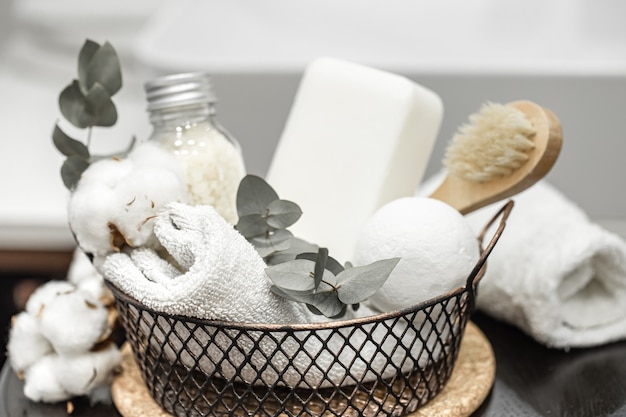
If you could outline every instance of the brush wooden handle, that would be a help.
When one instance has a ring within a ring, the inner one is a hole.
[[[445,202],[465,214],[514,195],[528,188],[546,175],[554,164],[560,152],[562,144],[562,131],[560,122],[556,116],[549,110],[529,101],[518,101],[506,104],[523,112],[536,129],[533,139],[535,146],[528,154],[529,158],[524,164],[509,175],[485,182],[477,182],[468,180],[449,174],[431,197]]]

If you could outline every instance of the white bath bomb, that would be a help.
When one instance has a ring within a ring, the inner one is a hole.
[[[355,253],[354,264],[358,266],[389,258],[400,257],[400,261],[380,290],[369,299],[371,306],[383,312],[391,311],[412,306],[448,292],[464,285],[469,274],[479,258],[479,247],[477,238],[473,233],[465,218],[456,210],[443,202],[430,198],[408,197],[390,202],[378,210],[366,223],[359,237]]]

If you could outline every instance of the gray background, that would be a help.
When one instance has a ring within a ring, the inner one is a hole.
[[[125,79],[123,90],[115,97],[120,116],[117,126],[94,132],[93,154],[123,149],[132,135],[144,140],[150,133],[142,83],[159,74],[203,69],[213,74],[218,97],[218,118],[240,141],[249,172],[264,175],[267,170],[306,65],[319,56],[332,56],[403,75],[441,95],[445,118],[426,174],[438,172],[443,151],[456,129],[486,101],[505,102],[527,98],[551,109],[562,121],[565,141],[560,158],[547,178],[595,220],[619,232],[626,233],[625,159],[626,81],[626,2],[619,0],[530,0],[503,3],[499,0],[417,2],[410,0],[303,0],[296,2],[285,0],[222,2],[215,0],[113,0],[102,4],[77,0],[0,0],[0,248],[59,248],[74,245],[66,223],[66,193],[58,174],[62,158],[51,144],[50,132],[59,115],[56,102],[59,91],[75,76],[77,53],[85,38],[113,43],[121,57]]]

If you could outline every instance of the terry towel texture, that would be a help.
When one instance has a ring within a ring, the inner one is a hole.
[[[237,322],[268,323],[306,323],[328,320],[310,313],[305,305],[288,301],[270,292],[270,281],[264,272],[265,264],[254,248],[210,206],[192,206],[170,202],[155,220],[154,230],[158,240],[180,266],[180,270],[161,258],[152,249],[136,249],[129,252],[110,255],[103,264],[103,276],[124,292],[155,311],[176,315]],[[347,327],[326,344],[317,337],[310,337],[304,342],[307,355],[302,352],[296,357],[301,341],[298,333],[278,340],[253,331],[245,337],[233,337],[236,331],[226,330],[219,332],[210,327],[189,327],[178,321],[172,333],[169,322],[164,320],[152,328],[142,321],[139,332],[154,333],[149,343],[156,349],[163,350],[166,358],[172,362],[177,356],[190,368],[199,357],[199,367],[209,375],[216,371],[226,378],[234,377],[248,383],[253,382],[271,385],[277,382],[277,371],[282,369],[283,379],[277,383],[293,387],[304,374],[306,383],[314,388],[377,379],[368,367],[388,376],[396,374],[399,367],[406,371],[428,359],[427,351],[420,355],[422,345],[411,342],[415,332],[396,325],[391,336],[386,333],[387,327],[370,325],[371,333],[353,332]],[[449,348],[435,338],[430,328],[436,326],[441,334],[450,334],[449,323],[440,321],[423,327],[422,334],[432,355],[436,357]],[[278,349],[281,353],[267,366],[267,357]],[[360,316],[373,315],[364,305],[358,312]],[[399,339],[408,347],[403,350],[397,346]],[[333,357],[341,357],[341,364],[333,363]],[[295,358],[291,367],[285,359],[289,357]],[[375,345],[376,340],[383,346],[382,353]],[[251,364],[245,365],[245,356],[251,357]],[[353,348],[345,347],[347,339]],[[317,357],[314,365],[310,357]],[[202,346],[208,346],[204,355]]]
[[[505,231],[489,259],[486,273],[478,288],[478,307],[492,316],[516,325],[538,341],[552,347],[588,347],[626,338],[626,243],[622,238],[591,221],[582,209],[547,182],[543,181],[514,197],[515,205]],[[501,202],[468,215],[468,219],[477,233],[483,228],[494,209]]]
[[[265,274],[265,263],[252,246],[210,206],[189,206],[179,203],[169,203],[155,220],[154,229],[157,239],[179,265],[182,271],[160,258],[156,252],[147,248],[132,250],[130,254],[121,253],[108,256],[103,266],[103,275],[124,292],[152,309],[169,314],[217,320],[264,323],[291,323],[308,322],[309,315],[305,308],[274,295],[270,290],[270,283]]]

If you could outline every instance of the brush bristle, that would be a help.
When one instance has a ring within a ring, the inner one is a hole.
[[[472,181],[485,182],[509,175],[525,163],[529,157],[529,153],[535,146],[532,138],[536,131],[532,124],[522,111],[510,106],[494,103],[485,103],[478,113],[469,116],[469,123],[461,126],[448,147],[443,161],[450,174]]]

